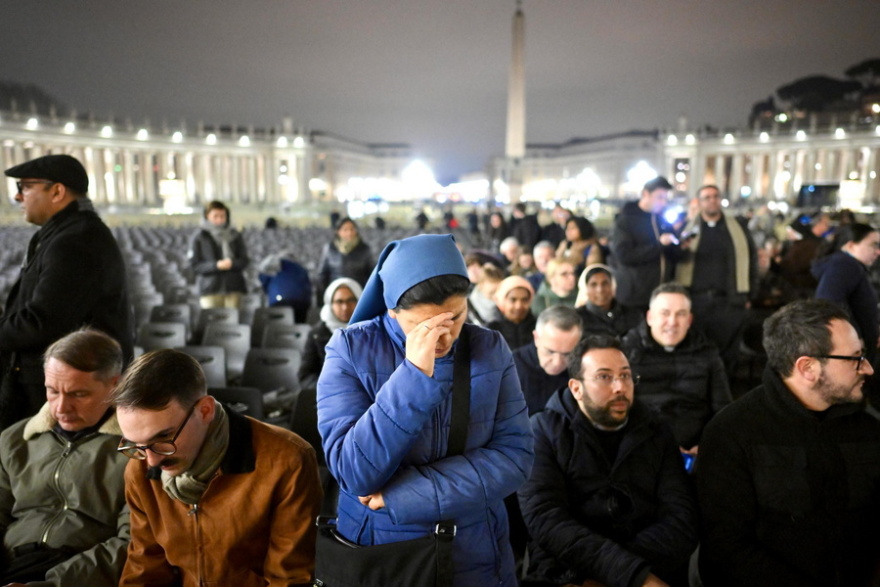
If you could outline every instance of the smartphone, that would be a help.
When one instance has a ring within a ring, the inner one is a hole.
[[[696,459],[694,455],[686,453],[681,453],[682,457],[683,457],[685,470],[690,474],[693,470]]]

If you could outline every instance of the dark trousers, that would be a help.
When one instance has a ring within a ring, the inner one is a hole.
[[[739,358],[742,336],[746,323],[747,313],[745,296],[737,295],[730,296],[693,293],[692,298],[692,309],[695,327],[701,330],[708,339],[715,344],[724,363],[726,373],[729,379],[734,376]]]

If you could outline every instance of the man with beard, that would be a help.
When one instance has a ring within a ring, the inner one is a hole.
[[[856,586],[873,584],[880,560],[880,491],[880,422],[864,412],[862,403],[864,379],[874,371],[864,356],[864,347],[844,310],[826,300],[805,300],[789,304],[765,321],[763,340],[769,362],[761,385],[717,415],[704,431],[697,466],[697,478],[702,517],[700,571],[705,586],[747,585]]]
[[[545,584],[601,584],[611,587],[687,585],[687,562],[697,543],[697,503],[671,432],[647,408],[634,401],[635,377],[617,339],[606,335],[586,336],[572,352],[568,366],[570,386],[557,392],[548,402],[544,411],[532,417],[536,457],[530,479],[519,491],[520,506],[531,538],[528,579]]]
[[[757,254],[755,246],[746,226],[731,215],[723,213],[720,189],[714,185],[704,185],[698,191],[699,215],[689,222],[682,233],[683,256],[676,266],[676,281],[689,289],[693,305],[694,323],[718,349],[728,373],[733,373],[738,357],[750,294],[758,280]]]

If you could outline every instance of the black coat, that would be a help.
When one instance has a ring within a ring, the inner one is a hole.
[[[80,211],[80,202],[74,202],[50,218],[33,237],[29,246],[28,258],[7,298],[4,311],[0,318],[0,352],[4,365],[12,365],[17,369],[5,387],[7,393],[11,392],[8,383],[13,382],[12,393],[21,393],[20,385],[43,389],[41,398],[33,398],[37,408],[45,402],[44,378],[42,354],[51,343],[78,328],[92,326],[110,335],[120,343],[127,362],[132,357],[134,336],[125,269],[121,252],[112,233],[85,200],[84,209]],[[7,424],[36,412],[20,405],[16,408],[3,409],[2,420]]]
[[[833,405],[820,416],[806,409],[787,388],[778,375],[767,369],[761,385],[725,409],[706,427],[699,453],[696,471],[700,504],[703,517],[700,562],[701,575],[706,586],[797,586],[854,587],[872,584],[870,579],[880,560],[880,423],[857,404]]]
[[[682,342],[669,353],[652,338],[647,325],[644,321],[623,338],[623,347],[633,371],[641,377],[634,393],[640,400],[657,411],[671,427],[679,446],[689,448],[699,443],[703,428],[714,415],[732,401],[728,380],[717,349],[692,327]]]
[[[189,255],[191,266],[197,277],[197,284],[200,295],[208,295],[240,292],[246,294],[247,286],[243,272],[250,262],[242,235],[237,233],[231,244],[232,254],[232,267],[228,270],[220,270],[216,268],[217,261],[224,258],[221,246],[214,239],[207,230],[201,229],[194,236],[190,246]]]
[[[548,375],[540,365],[536,346],[533,339],[531,342],[515,350],[513,355],[523,394],[526,400],[529,416],[543,410],[548,400],[555,391],[568,385],[569,377],[567,369],[557,375]]]
[[[649,571],[662,576],[680,571],[697,545],[697,507],[692,485],[684,469],[682,458],[667,427],[636,401],[632,407],[615,462],[609,462],[595,429],[579,408],[568,388],[553,394],[544,411],[532,417],[536,457],[530,478],[518,493],[522,513],[531,537],[529,578],[556,584],[578,583],[590,578],[610,587],[640,586]]]
[[[323,366],[326,354],[325,348],[332,335],[331,331],[324,322],[320,322],[310,330],[303,350],[301,364],[298,375],[302,388],[316,388],[317,380]]]
[[[370,247],[361,240],[348,254],[343,254],[337,247],[334,240],[325,246],[319,266],[318,273],[319,288],[316,299],[323,300],[323,293],[332,281],[342,277],[348,277],[358,282],[361,286],[365,286],[375,264]]]
[[[512,218],[509,223],[511,235],[515,237],[520,245],[530,252],[540,239],[541,235],[541,228],[535,215],[526,215],[521,218]]]
[[[521,323],[515,323],[502,316],[500,319],[487,323],[486,328],[500,332],[512,351],[517,349],[525,345],[534,340],[533,333],[536,326],[536,318],[530,311],[527,317]]]
[[[577,308],[583,324],[583,330],[585,334],[609,334],[615,336],[622,337],[630,330],[638,325],[645,318],[642,313],[629,310],[613,299],[611,309],[606,311],[587,302],[584,306]]]
[[[617,283],[616,298],[622,304],[628,306],[648,306],[651,293],[661,282],[672,276],[672,263],[676,256],[674,246],[664,247],[659,241],[659,217],[640,209],[637,202],[627,202],[615,219],[610,244],[612,255],[611,260],[616,268],[615,277]]]

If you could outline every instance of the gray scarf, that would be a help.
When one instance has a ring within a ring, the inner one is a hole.
[[[211,423],[200,451],[189,470],[177,476],[169,476],[163,470],[162,475],[163,488],[170,497],[189,505],[196,505],[207,488],[209,482],[220,466],[229,446],[229,427],[228,418],[223,408],[219,403],[215,401],[215,416]]]
[[[213,239],[221,248],[222,254],[222,258],[227,259],[233,259],[232,243],[238,235],[237,231],[228,225],[221,226],[217,226],[206,220],[203,223],[203,228],[211,235]]]

